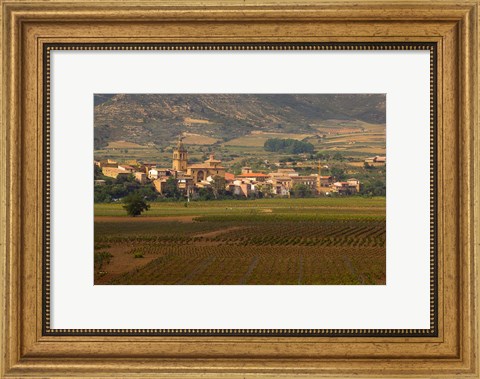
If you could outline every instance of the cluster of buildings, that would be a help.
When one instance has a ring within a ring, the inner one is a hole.
[[[103,175],[114,178],[124,175],[133,175],[141,184],[151,181],[157,192],[164,195],[168,180],[174,179],[178,189],[184,193],[188,198],[195,198],[201,188],[225,189],[235,195],[248,197],[259,192],[266,194],[282,196],[289,196],[297,184],[305,186],[315,195],[337,193],[344,195],[351,195],[360,191],[360,182],[354,178],[341,182],[336,182],[332,176],[322,176],[319,169],[319,173],[311,175],[301,175],[292,168],[279,168],[276,172],[266,173],[255,172],[249,167],[243,167],[240,174],[236,175],[227,172],[221,161],[212,154],[204,163],[188,164],[188,152],[180,138],[176,147],[173,151],[172,168],[166,168],[158,167],[153,164],[131,161],[124,165],[111,160],[94,163],[101,168]],[[100,186],[102,181],[97,180],[95,184]]]
[[[373,165],[377,164],[382,165],[386,164],[386,157],[384,156],[374,156],[376,157],[372,157],[366,158],[364,162],[368,164]]]

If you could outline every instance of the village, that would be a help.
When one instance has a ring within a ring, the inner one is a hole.
[[[141,184],[152,183],[156,191],[161,195],[165,195],[167,186],[173,182],[181,195],[189,200],[197,198],[202,189],[217,191],[222,190],[227,191],[236,197],[250,198],[260,193],[265,196],[289,197],[294,193],[302,192],[303,196],[354,195],[361,191],[362,183],[354,177],[340,182],[330,175],[322,175],[322,165],[318,162],[318,173],[307,175],[301,175],[293,168],[279,168],[273,173],[255,172],[249,167],[242,167],[240,174],[231,174],[213,154],[203,163],[188,164],[188,151],[180,137],[173,151],[172,168],[159,167],[154,163],[144,163],[136,161],[121,163],[111,159],[100,161],[94,161],[95,165],[100,168],[103,176],[116,179],[120,177],[133,176],[135,180]],[[365,160],[365,165],[378,163],[385,164],[385,157],[376,156]],[[105,184],[105,180],[97,179],[95,185],[100,186]]]

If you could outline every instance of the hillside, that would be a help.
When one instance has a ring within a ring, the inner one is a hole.
[[[180,135],[187,133],[225,142],[241,137],[264,132],[317,134],[322,131],[319,127],[324,126],[327,120],[351,121],[358,120],[360,125],[364,123],[385,124],[385,95],[381,94],[200,94],[182,94],[178,95],[160,94],[98,94],[94,96],[95,112],[94,116],[95,136],[95,150],[100,149],[115,141],[127,141],[143,145],[152,144],[159,146],[168,146]]]

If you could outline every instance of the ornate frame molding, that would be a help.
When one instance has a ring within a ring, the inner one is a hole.
[[[7,376],[152,376],[235,376],[256,375],[369,376],[478,377],[478,265],[480,190],[478,105],[478,1],[446,2],[413,1],[384,3],[364,1],[354,2],[210,2],[128,1],[120,3],[84,0],[73,2],[37,0],[3,1],[2,12],[1,173],[1,240],[2,278],[1,285],[2,375]],[[312,337],[290,336],[144,336],[132,334],[123,336],[93,335],[51,335],[43,333],[42,297],[43,281],[43,206],[44,144],[48,144],[43,131],[43,48],[49,44],[82,43],[143,43],[182,43],[358,43],[387,42],[436,44],[438,56],[436,102],[438,120],[437,147],[438,255],[438,334],[421,338],[382,336]]]

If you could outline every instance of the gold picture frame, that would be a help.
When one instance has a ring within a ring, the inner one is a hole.
[[[6,377],[96,376],[217,377],[281,376],[335,376],[478,377],[478,316],[476,305],[479,279],[477,269],[479,210],[478,46],[478,1],[444,2],[415,1],[402,3],[354,2],[200,2],[192,0],[179,3],[160,1],[92,2],[87,0],[63,2],[41,0],[21,1],[2,1],[2,60],[1,213],[3,279],[1,285],[2,375]],[[200,330],[158,332],[149,330],[82,330],[52,331],[49,327],[49,216],[49,135],[49,52],[53,49],[133,49],[170,48],[235,49],[239,46],[251,49],[289,48],[316,49],[372,49],[396,45],[398,49],[421,48],[431,50],[431,68],[435,75],[431,89],[432,122],[437,126],[431,141],[435,154],[434,174],[437,185],[432,204],[436,211],[431,267],[436,268],[431,301],[434,317],[429,331],[322,331],[296,330],[289,333],[267,329],[262,331]]]

